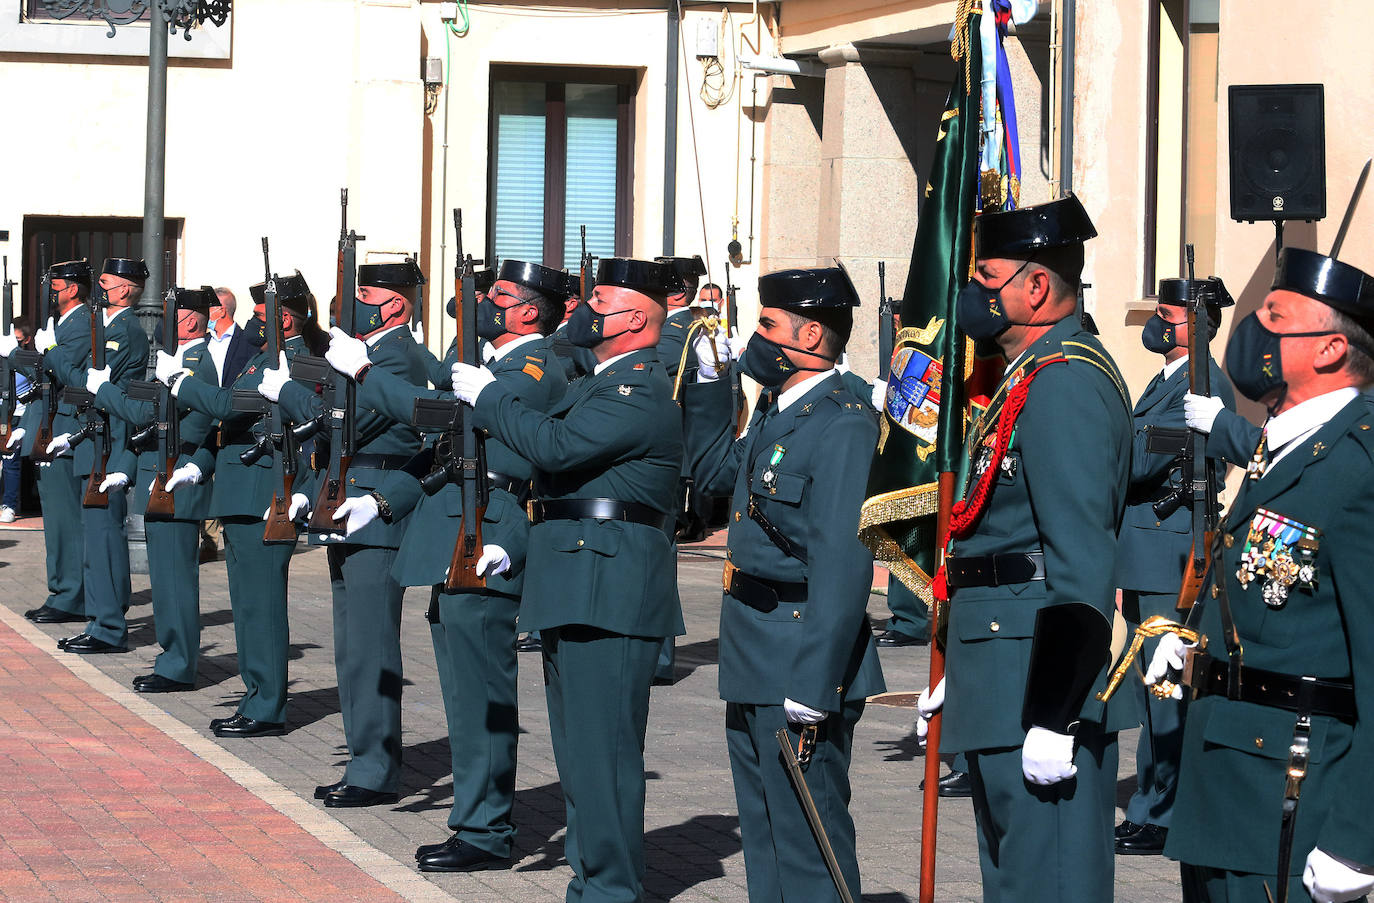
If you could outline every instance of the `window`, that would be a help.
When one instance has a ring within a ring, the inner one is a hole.
[[[41,20],[56,21],[57,17],[50,11],[43,0],[24,0],[24,19],[37,21]],[[88,22],[105,27],[106,23],[98,16],[89,19],[83,12],[78,12],[61,21],[72,24]],[[151,2],[138,18],[139,22],[146,22],[150,20]]]
[[[579,266],[582,227],[586,226],[587,250],[598,257],[628,255],[631,242],[632,93],[636,73],[630,70],[582,70],[518,67],[492,67],[487,259],[521,259],[574,270]]]
[[[32,317],[35,310],[42,274],[40,267],[40,246],[46,246],[48,264],[82,258],[87,258],[98,275],[107,257],[142,257],[142,218],[25,216],[23,226],[23,252],[25,256],[21,309],[24,315]],[[181,219],[166,218],[164,228],[164,247],[172,253],[173,283],[176,277],[176,252],[182,228]],[[150,269],[163,266],[163,261],[146,261]]]

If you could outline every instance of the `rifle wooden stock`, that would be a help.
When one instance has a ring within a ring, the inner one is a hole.
[[[295,475],[289,474],[283,477],[284,484],[282,490],[284,495],[274,491],[264,531],[264,542],[295,542],[297,535],[296,527],[290,515],[291,498]]]
[[[171,469],[169,465],[164,464],[163,468],[156,473],[150,487],[145,513],[145,519],[155,521],[165,521],[170,520],[174,517],[175,506],[173,494],[166,489],[166,485]]]
[[[456,417],[454,440],[460,448],[458,472],[454,475],[461,485],[462,517],[444,588],[449,591],[486,588],[485,580],[478,574],[476,565],[482,551],[482,522],[488,500],[484,441],[480,432],[467,417]],[[454,209],[456,243],[458,250],[455,273],[457,308],[455,340],[461,362],[474,366],[482,366],[476,329],[476,300],[473,259],[462,253],[462,219],[460,209]]]
[[[475,518],[476,524],[475,529],[469,532],[466,514],[460,523],[460,528],[445,581],[445,591],[452,592],[464,589],[485,588],[485,580],[477,573],[477,562],[481,555],[482,539],[481,516]]]
[[[83,508],[106,508],[109,502],[108,492],[102,492],[99,488],[106,478],[107,463],[98,457],[92,472],[87,481],[83,495],[82,504]]]
[[[1179,593],[1176,602],[1176,610],[1184,613],[1189,612],[1201,593],[1203,580],[1206,574],[1206,550],[1210,549],[1216,534],[1210,530],[1204,533],[1203,542],[1204,556],[1201,560],[1201,565],[1195,549],[1185,563],[1185,569]]]
[[[331,474],[322,482],[308,525],[311,531],[327,533],[337,533],[340,526],[335,519],[337,511],[347,497],[347,473],[351,460],[351,456],[339,456],[337,475]]]

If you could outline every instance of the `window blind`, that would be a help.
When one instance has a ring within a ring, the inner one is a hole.
[[[528,261],[542,261],[544,256],[545,116],[545,84],[538,82],[499,82],[494,87],[495,126],[494,249],[499,261],[510,258]]]
[[[581,226],[587,226],[587,251],[601,258],[615,255],[617,168],[617,89],[616,85],[568,84],[566,88],[567,137],[563,266],[573,271],[579,266],[581,249]]]

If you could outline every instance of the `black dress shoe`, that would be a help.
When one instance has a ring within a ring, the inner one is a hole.
[[[280,736],[285,733],[284,724],[280,722],[266,722],[240,715],[212,729],[215,735],[222,738],[250,738],[272,736]]]
[[[185,691],[194,689],[194,683],[175,681],[158,674],[153,673],[146,675],[141,675],[133,679],[132,684],[135,691],[142,693],[160,693]]]
[[[71,642],[84,639],[89,635],[83,632],[79,634],[67,637],[59,638],[57,641],[57,646],[60,650],[64,650]]]
[[[877,634],[876,641],[877,645],[884,648],[918,646],[928,645],[928,638],[912,636],[889,628]]]
[[[342,779],[332,784],[326,785],[316,785],[314,792],[314,799],[319,800],[323,800],[332,793],[342,789],[347,785]]]
[[[456,835],[436,850],[418,858],[418,869],[423,872],[461,872],[485,870],[495,868],[509,868],[511,861],[509,857],[501,857],[478,848],[460,839]]]
[[[1123,819],[1123,821],[1114,828],[1114,839],[1118,841],[1122,840],[1139,832],[1144,826],[1133,822],[1129,820]]]
[[[129,652],[127,646],[122,646],[109,643],[87,634],[69,639],[64,645],[60,643],[59,648],[68,653],[87,654],[123,653]]]
[[[966,798],[972,796],[971,780],[967,772],[952,771],[938,780],[938,796],[942,798]]]
[[[240,713],[236,713],[228,717],[212,719],[209,726],[213,732],[224,726],[232,723],[236,724],[245,719]]]
[[[1166,828],[1155,825],[1148,824],[1141,827],[1139,831],[1126,837],[1117,839],[1115,845],[1115,852],[1120,855],[1161,855],[1163,851],[1168,832]]]
[[[324,805],[329,808],[347,808],[366,807],[394,803],[398,800],[398,793],[373,790],[357,786],[345,784],[324,797]]]
[[[524,635],[517,640],[515,649],[519,652],[538,652],[542,651],[542,642],[540,636],[536,633],[531,632]]]
[[[37,608],[29,610],[24,613],[25,618],[36,623],[69,623],[84,622],[89,619],[84,615],[65,611],[45,604]]]

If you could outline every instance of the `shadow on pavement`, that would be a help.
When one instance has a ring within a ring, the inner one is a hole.
[[[718,663],[719,655],[719,643],[717,638],[709,639],[676,647],[674,682],[679,682],[694,672],[697,668],[707,665],[714,665]]]
[[[894,740],[886,739],[875,741],[875,748],[884,753],[884,761],[895,762],[908,762],[920,758],[924,759],[924,748],[920,745],[914,726],[906,736]]]
[[[698,884],[723,877],[725,872],[722,862],[741,851],[737,816],[720,814],[696,815],[684,823],[655,829],[645,834],[646,863],[647,869],[644,887],[647,898],[668,900]],[[685,880],[679,877],[686,870],[692,876]]]

